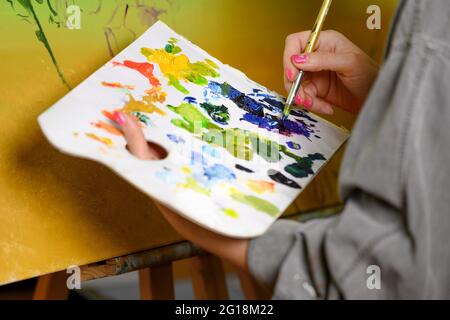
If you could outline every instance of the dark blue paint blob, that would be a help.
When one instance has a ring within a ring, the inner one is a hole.
[[[288,119],[286,120],[282,120],[275,116],[268,114],[262,117],[248,113],[246,113],[241,120],[246,121],[266,130],[271,131],[278,130],[280,134],[289,136],[292,134],[302,135],[308,138],[311,136],[312,130],[308,126],[303,123],[299,123]]]
[[[248,113],[246,113],[241,120],[243,120],[258,126],[258,127],[263,128],[264,128],[270,131],[274,130],[278,130],[280,126],[279,121],[278,119],[271,118],[273,117],[269,115],[267,115],[264,117],[262,117]]]
[[[272,95],[258,93],[258,96],[263,96],[265,103],[259,102],[247,95],[241,92],[227,83],[222,84],[212,81],[208,84],[208,91],[213,95],[221,95],[234,102],[238,107],[246,112],[241,120],[246,121],[259,127],[271,131],[278,130],[279,133],[285,135],[290,136],[291,134],[302,135],[309,138],[314,131],[302,121],[282,120],[278,117],[264,112],[265,108],[269,108],[268,104],[276,109],[278,115],[284,106],[283,102],[276,101]]]
[[[234,102],[238,107],[247,112],[255,115],[264,116],[264,104],[260,103],[241,92],[233,87],[227,83],[222,84],[212,81],[208,84],[208,89],[214,94],[220,94],[225,97]]]
[[[254,171],[239,164],[236,164],[235,167],[237,169],[244,172],[250,173],[254,173]]]
[[[197,99],[194,97],[193,97],[188,96],[184,98],[183,101],[191,104],[197,104]]]
[[[296,150],[301,150],[301,145],[292,141],[288,141],[290,142],[287,142],[287,146],[291,149]]]
[[[292,110],[290,114],[296,117],[302,118],[314,123],[318,123],[318,120],[315,119],[310,116],[308,111],[304,110]]]
[[[279,101],[274,99],[270,97],[265,97],[263,101],[264,101],[277,109],[278,112],[281,112],[284,108],[284,102]]]
[[[276,182],[295,189],[301,189],[301,186],[297,183],[291,179],[290,179],[280,172],[272,169],[271,168],[268,172],[268,176],[274,181]]]
[[[291,120],[288,119],[280,122],[280,132],[289,134],[293,133],[298,135],[302,135],[308,138],[311,136],[312,130],[305,123],[299,122],[295,122]]]

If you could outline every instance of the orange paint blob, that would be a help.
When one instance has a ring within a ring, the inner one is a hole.
[[[99,121],[95,123],[90,123],[97,128],[104,130],[109,133],[114,135],[121,136],[123,135],[123,133],[115,127],[109,124],[102,121]]]
[[[275,190],[275,183],[266,181],[258,180],[248,180],[247,183],[248,188],[254,192],[258,194],[263,194],[268,192],[273,193]]]
[[[130,90],[134,90],[135,88],[134,86],[126,85],[120,84],[122,83],[114,82],[112,83],[104,81],[102,83],[103,86],[113,88],[125,89]]]
[[[154,68],[153,64],[147,63],[148,62],[140,63],[128,60],[126,60],[121,63],[119,62],[113,62],[114,67],[115,66],[123,66],[137,71],[147,78],[152,86],[153,86],[157,87],[161,85],[160,81],[153,75]]]

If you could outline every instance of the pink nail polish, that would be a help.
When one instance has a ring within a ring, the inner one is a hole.
[[[126,119],[122,112],[115,112],[113,116],[114,120],[120,125],[125,125],[126,123]]]
[[[302,64],[307,62],[307,55],[303,54],[299,55],[296,55],[292,56],[292,58],[293,62],[298,64]]]
[[[313,103],[312,99],[307,98],[306,100],[305,98],[304,105],[306,108],[311,108],[313,104]]]
[[[293,72],[289,69],[287,69],[286,74],[286,76],[289,81],[293,81]]]
[[[294,101],[296,105],[301,106],[303,103],[301,96],[298,95],[298,97],[297,95]]]

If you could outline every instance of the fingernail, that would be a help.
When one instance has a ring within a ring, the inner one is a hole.
[[[114,120],[120,125],[125,125],[126,123],[126,119],[122,112],[115,112],[113,116]]]
[[[313,103],[312,99],[306,98],[308,99],[305,99],[304,103],[304,107],[309,108],[311,108],[313,104]]]
[[[293,72],[289,69],[287,69],[286,74],[286,76],[289,81],[293,81]]]
[[[303,54],[299,55],[296,55],[292,56],[292,58],[293,62],[299,64],[306,63],[307,61],[307,55]]]
[[[298,95],[298,97],[297,95],[294,101],[298,106],[301,106],[303,101],[302,100],[301,96]]]

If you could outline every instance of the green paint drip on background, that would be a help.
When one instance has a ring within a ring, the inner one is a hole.
[[[35,32],[37,39],[44,44],[45,47],[60,78],[64,85],[65,85],[70,91],[71,87],[66,80],[64,75],[58,64],[52,49],[48,40],[45,34],[41,23],[38,17],[30,0],[17,0],[27,12],[32,16],[35,23],[38,29]],[[50,10],[53,14],[53,9],[47,1]],[[40,0],[38,2],[40,5],[44,2]]]

